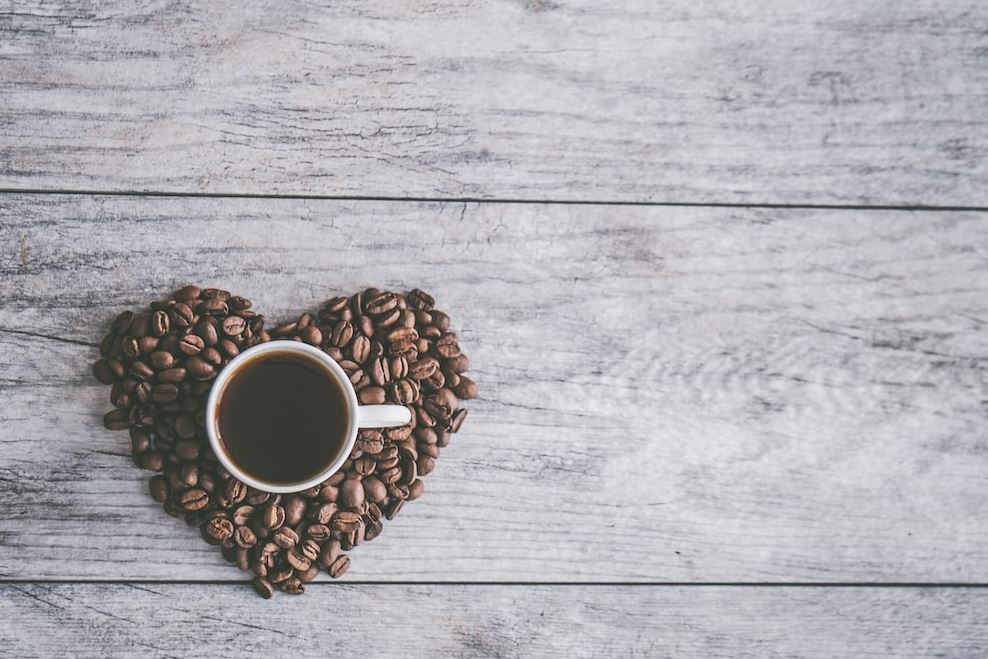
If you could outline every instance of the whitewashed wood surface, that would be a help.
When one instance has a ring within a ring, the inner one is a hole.
[[[986,213],[438,203],[6,195],[0,199],[0,392],[0,498],[5,508],[0,573],[4,578],[79,579],[241,579],[194,532],[163,514],[146,493],[145,474],[131,466],[128,435],[102,429],[108,391],[89,372],[102,332],[114,315],[191,281],[234,288],[276,319],[358,286],[424,287],[434,293],[459,330],[481,392],[464,427],[426,482],[426,495],[386,526],[381,538],[355,551],[351,577],[364,580],[598,582],[988,582],[988,427],[984,420],[988,391],[988,281]]]
[[[27,189],[121,190],[448,198],[455,197],[629,201],[988,206],[988,127],[988,4],[978,0],[785,1],[523,0],[338,1],[52,2],[9,0],[0,5],[0,187]]]
[[[11,634],[0,633],[0,651],[11,657],[66,657],[203,656],[207,657],[296,656],[446,657],[464,659],[531,657],[580,657],[644,659],[691,656],[710,658],[763,657],[874,658],[979,657],[988,643],[988,624],[982,614],[988,602],[985,589],[849,588],[614,587],[532,586],[326,585],[311,587],[302,598],[246,599],[236,585],[197,585],[197,596],[189,597],[191,588],[166,584],[8,584],[0,586],[0,615]]]

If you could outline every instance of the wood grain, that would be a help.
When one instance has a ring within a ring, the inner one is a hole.
[[[0,495],[0,576],[36,579],[238,579],[193,532],[162,513],[146,494],[145,474],[131,466],[127,434],[105,431],[100,422],[109,392],[89,374],[100,335],[113,316],[190,281],[233,288],[277,320],[364,285],[430,289],[453,318],[482,391],[465,426],[426,481],[426,494],[354,556],[351,579],[431,581],[988,581],[988,425],[985,421],[988,392],[988,214],[969,212],[881,212],[540,205],[7,195],[0,198]]]
[[[510,199],[988,206],[988,5],[974,0],[863,3],[858,1],[735,2],[558,0],[393,2],[389,0],[326,2],[45,2],[18,0],[0,6],[0,186],[19,188]]]
[[[9,584],[0,586],[0,613],[6,622],[0,652],[14,657],[143,656],[323,656],[331,647],[333,656],[497,658],[522,657],[890,657],[981,657],[988,648],[988,627],[982,614],[988,602],[988,592],[978,589],[858,589],[820,588],[437,586],[395,585],[310,587],[302,599],[283,596],[265,602],[241,585],[99,585]]]

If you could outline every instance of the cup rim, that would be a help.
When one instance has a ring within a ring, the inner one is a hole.
[[[206,410],[206,422],[208,441],[219,462],[235,477],[246,484],[257,489],[275,494],[287,494],[306,490],[326,480],[338,471],[352,452],[358,433],[356,416],[358,404],[355,390],[342,368],[334,359],[316,347],[301,342],[288,340],[274,340],[253,346],[233,358],[214,379],[207,401]],[[257,479],[241,470],[227,454],[219,437],[216,414],[220,396],[230,380],[250,359],[262,354],[275,351],[301,353],[316,359],[327,367],[337,380],[347,400],[349,425],[344,446],[339,455],[329,466],[311,478],[293,483],[270,483]]]

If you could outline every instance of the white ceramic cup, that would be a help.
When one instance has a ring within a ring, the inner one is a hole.
[[[411,411],[402,405],[359,405],[354,387],[344,371],[335,360],[317,348],[301,342],[280,340],[259,344],[245,351],[229,362],[216,378],[211,389],[206,408],[206,422],[209,442],[218,459],[231,474],[249,486],[272,493],[289,493],[301,491],[315,486],[336,473],[352,452],[359,429],[401,426],[411,422]],[[328,374],[337,381],[346,400],[348,426],[346,430],[344,447],[334,461],[314,476],[304,481],[289,483],[268,483],[244,472],[229,455],[220,438],[218,426],[219,420],[217,414],[221,398],[228,383],[257,357],[271,352],[292,353],[306,357],[322,365]]]

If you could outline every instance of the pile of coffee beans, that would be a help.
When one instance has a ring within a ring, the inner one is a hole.
[[[275,588],[296,595],[324,568],[333,579],[342,575],[350,565],[347,551],[380,535],[384,519],[392,520],[406,503],[423,495],[423,478],[433,470],[438,456],[467,416],[459,401],[476,397],[476,384],[463,373],[470,367],[446,314],[434,307],[434,298],[417,288],[406,295],[374,288],[329,300],[316,315],[304,312],[297,320],[266,329],[264,317],[252,310],[252,301],[220,289],[188,286],[141,312],[124,311],[116,318],[100,346],[101,358],[92,369],[98,381],[112,386],[110,400],[115,408],[103,417],[106,429],[130,431],[133,458],[138,467],[158,473],[149,480],[150,495],[171,515],[199,528],[205,541],[220,548],[225,559],[254,574],[253,586],[262,597],[270,597]],[[205,428],[205,407],[213,379],[228,362],[246,348],[275,339],[290,339],[319,347],[340,364],[356,388],[361,404],[396,403],[410,408],[413,422],[397,428],[360,430],[355,448],[341,470],[319,485],[289,496],[259,491],[232,477],[212,453]]]

